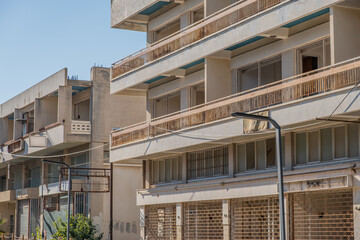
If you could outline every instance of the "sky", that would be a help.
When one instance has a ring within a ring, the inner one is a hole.
[[[94,65],[98,66],[109,67],[112,63],[145,47],[145,33],[110,28],[110,0],[0,0],[0,104],[15,96],[30,87],[56,72],[66,67],[69,76],[78,75],[78,80],[90,80],[90,68]]]

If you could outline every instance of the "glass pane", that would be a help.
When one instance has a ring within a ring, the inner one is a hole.
[[[153,161],[153,183],[155,184],[159,182],[159,162],[157,161]]]
[[[178,180],[179,178],[178,165],[179,165],[178,161],[179,162],[178,158],[174,158],[170,161],[172,161],[172,176],[171,180]]]
[[[206,158],[206,177],[212,177],[214,172],[213,155],[213,151],[211,150],[209,150],[205,152]]]
[[[246,159],[246,145],[244,144],[242,144],[237,146],[237,170],[238,172],[242,172],[246,171],[246,163],[245,165]]]
[[[247,143],[246,146],[246,170],[251,170],[255,169],[255,143]]]
[[[319,135],[318,131],[314,131],[316,132],[310,132],[309,135],[309,162],[312,162],[319,161],[319,140],[318,142]]]
[[[222,174],[223,170],[223,153],[223,149],[221,148],[219,148],[214,150],[214,175],[217,176]]]
[[[187,156],[187,174],[189,179],[195,179],[196,175],[196,153],[189,153]]]
[[[300,134],[296,134],[296,163],[299,164],[305,164],[306,162],[306,133],[298,133]]]
[[[279,56],[269,60],[261,62],[260,64],[261,68],[261,74],[260,85],[265,85],[282,79],[281,57],[282,56]]]
[[[345,136],[345,126],[341,127],[337,127],[334,129],[335,137],[335,158],[342,158],[346,157],[346,148],[345,143],[346,145]]]
[[[265,141],[259,141],[257,142],[256,142],[257,160],[257,169],[261,170],[266,168],[266,154],[265,150],[266,146],[265,145]]]
[[[205,92],[204,83],[201,83],[201,84],[194,86],[191,87],[191,106],[196,106],[204,103],[205,101]]]
[[[351,124],[349,125],[348,126],[348,139],[349,153],[349,157],[358,157],[359,155],[359,145],[358,124]]]
[[[238,72],[239,74],[239,91],[245,91],[254,88],[258,86],[258,64],[256,64],[244,69],[240,69]]]
[[[332,154],[332,129],[330,128],[326,128],[328,129],[321,129],[321,161],[329,161],[333,159]]]
[[[276,144],[275,138],[271,138],[273,139],[267,139],[266,142],[266,151],[267,167],[271,167],[276,166]]]
[[[197,178],[204,177],[205,177],[205,159],[204,152],[198,152],[196,156],[197,158],[197,176],[196,176]]]
[[[178,91],[178,93],[171,95],[168,96],[168,109],[167,114],[169,114],[171,113],[180,111],[180,94]]]
[[[167,108],[166,97],[164,97],[154,100],[155,117],[159,117],[165,115],[166,115]]]

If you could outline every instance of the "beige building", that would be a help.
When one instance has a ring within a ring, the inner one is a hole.
[[[108,168],[109,148],[109,133],[113,127],[121,127],[145,120],[145,113],[141,110],[145,108],[145,99],[140,97],[110,95],[109,68],[92,67],[90,81],[83,81],[68,77],[67,69],[63,69],[4,103],[0,105],[0,143],[1,147],[0,164],[0,216],[8,221],[0,228],[17,236],[31,237],[38,227],[42,228],[49,239],[54,231],[53,222],[59,217],[66,219],[68,182],[66,177],[60,180],[59,165],[44,163],[41,159],[64,162],[75,168]],[[78,176],[74,176],[72,187],[74,191],[71,196],[71,209],[74,214],[80,213],[91,217],[107,239],[110,219],[109,208],[109,193],[89,193],[85,191],[104,191],[110,189],[104,177],[99,181],[99,185],[89,184]],[[115,182],[127,176],[136,176],[140,180],[129,182],[127,186],[114,186],[114,199],[120,194],[131,195],[135,196],[135,189],[141,187],[141,165],[134,164],[124,166],[120,164],[113,167],[116,174]],[[130,217],[139,212],[138,207],[125,201],[132,200],[121,198],[122,204],[116,208],[126,213],[119,216],[115,213],[114,218],[127,227],[130,223],[132,232],[139,232],[139,218],[134,219]],[[126,231],[119,231],[117,237],[128,236]],[[108,170],[104,175],[109,176]]]
[[[230,117],[233,112],[259,113],[272,116],[282,127],[287,239],[360,239],[359,144],[360,103],[358,83],[360,79],[360,2],[355,0],[138,0],[111,0],[111,25],[115,28],[147,32],[147,47],[115,63],[111,69],[110,93],[114,96],[146,96],[146,121],[111,132],[110,162],[121,164],[143,164],[143,186],[136,194],[140,220],[140,239],[279,239],[279,209],[275,151],[275,134],[272,125]]]

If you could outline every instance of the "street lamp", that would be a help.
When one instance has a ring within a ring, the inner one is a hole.
[[[278,179],[279,199],[279,206],[280,228],[280,238],[281,240],[285,240],[286,235],[285,224],[285,213],[284,200],[283,177],[282,155],[282,151],[281,146],[282,148],[281,139],[281,128],[279,124],[273,119],[271,117],[251,114],[242,113],[238,112],[234,112],[230,116],[241,118],[251,119],[270,122],[276,129],[276,151]]]
[[[70,238],[70,230],[69,232],[70,226],[70,204],[71,188],[72,184],[71,177],[71,167],[67,164],[66,163],[53,161],[47,160],[42,159],[43,162],[52,164],[56,164],[63,165],[69,169],[68,189],[68,205],[67,228],[67,239],[69,240]]]

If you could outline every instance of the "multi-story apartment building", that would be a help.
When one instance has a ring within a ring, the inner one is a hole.
[[[233,112],[259,113],[271,116],[282,126],[286,227],[288,239],[360,239],[359,144],[360,105],[358,84],[360,80],[360,2],[351,0],[151,0],[144,1],[124,0],[112,0],[112,27],[146,32],[148,44],[146,48],[117,62],[112,66],[110,91],[112,95],[147,96],[146,121],[111,132],[110,161],[118,163],[143,163],[143,189],[137,190],[137,205],[141,207],[140,213],[141,239],[279,239],[279,209],[275,151],[275,135],[273,126],[264,123],[230,117]]]
[[[0,142],[1,146],[0,187],[0,210],[1,218],[6,220],[5,224],[0,227],[5,231],[21,236],[30,237],[39,226],[49,239],[54,231],[53,222],[60,217],[66,220],[67,208],[67,195],[68,181],[66,177],[61,178],[60,171],[60,165],[45,163],[41,159],[68,163],[73,168],[97,168],[102,169],[108,160],[109,142],[108,133],[115,127],[121,127],[145,119],[145,113],[139,110],[145,108],[145,99],[138,97],[110,95],[109,68],[92,67],[90,81],[76,80],[68,77],[67,69],[63,69],[4,103],[0,105]],[[109,206],[109,193],[105,193],[109,188],[108,179],[104,178],[96,182],[100,185],[87,183],[84,178],[75,175],[72,186],[74,191],[71,196],[71,209],[73,214],[79,213],[91,217],[101,232],[108,232],[110,219]],[[120,198],[123,204],[118,206],[119,210],[127,211],[128,215],[113,216],[124,224],[132,224],[137,232],[139,223],[132,218],[131,212],[138,213],[138,209],[135,205],[127,204],[120,194],[135,195],[135,190],[128,190],[131,188],[135,189],[141,186],[141,167],[135,165],[125,166],[118,165],[113,169],[117,175],[113,181],[128,175],[139,176],[140,180],[130,182],[124,187],[115,186],[114,199]],[[102,175],[110,176],[109,170]],[[84,192],[90,190],[94,192]]]

